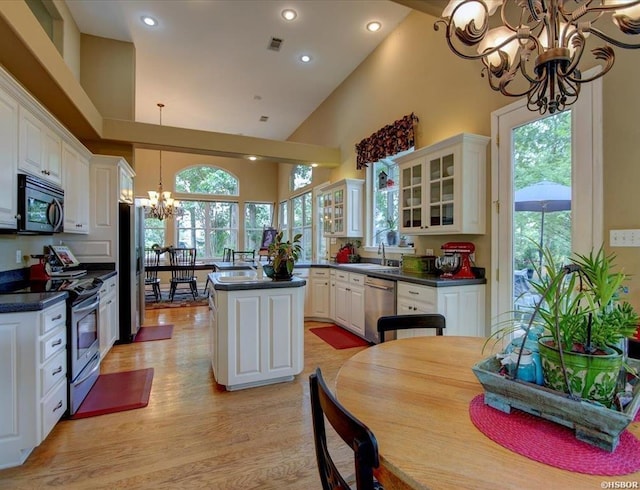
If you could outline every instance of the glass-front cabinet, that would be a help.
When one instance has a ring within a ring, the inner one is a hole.
[[[325,236],[340,237],[362,237],[364,233],[363,226],[363,216],[364,180],[352,179],[345,179],[327,187],[323,192],[321,200],[323,209],[323,232]]]
[[[397,160],[400,170],[400,233],[409,234],[435,234],[466,233],[479,234],[485,232],[486,160],[486,148],[489,141],[487,137],[469,134],[461,134],[430,146],[420,149]]]

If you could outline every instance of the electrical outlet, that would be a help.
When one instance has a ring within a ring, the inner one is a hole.
[[[22,254],[21,250],[17,250],[16,253],[16,259],[15,259],[17,264],[23,263],[22,262]]]
[[[434,250],[429,248],[427,248],[426,251],[426,255],[429,256],[433,256],[434,254]]]

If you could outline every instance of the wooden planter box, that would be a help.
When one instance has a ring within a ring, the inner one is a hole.
[[[626,406],[625,411],[621,412],[582,399],[576,400],[565,394],[535,384],[507,378],[498,374],[500,363],[495,357],[490,357],[474,365],[472,370],[485,389],[485,404],[507,413],[516,408],[528,413],[557,423],[575,430],[575,434],[577,439],[611,452],[617,447],[620,433],[633,421],[640,407],[640,384],[636,378],[633,390],[634,395],[631,403]],[[628,363],[636,369],[640,368],[640,360],[628,359]]]

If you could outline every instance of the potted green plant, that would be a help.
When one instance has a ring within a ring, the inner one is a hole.
[[[297,262],[300,256],[302,249],[300,242],[302,234],[296,234],[292,240],[283,241],[283,231],[280,231],[275,237],[268,247],[268,262],[273,268],[273,280],[291,280],[295,263]]]
[[[529,282],[540,298],[535,310],[533,323],[540,325],[544,332],[538,343],[546,387],[598,402],[611,407],[623,361],[620,345],[625,338],[633,336],[637,327],[638,315],[628,302],[619,300],[619,291],[627,277],[623,272],[614,271],[614,254],[606,255],[602,247],[596,253],[592,251],[587,255],[575,254],[571,264],[564,266],[557,263],[549,249],[543,249],[544,267],[536,267],[537,278]]]

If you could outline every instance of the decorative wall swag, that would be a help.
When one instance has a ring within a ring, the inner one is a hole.
[[[369,137],[362,140],[355,146],[357,155],[357,168],[358,170],[368,166],[368,164],[409,149],[415,145],[415,138],[414,127],[419,121],[418,117],[413,113],[404,117],[380,129]]]

